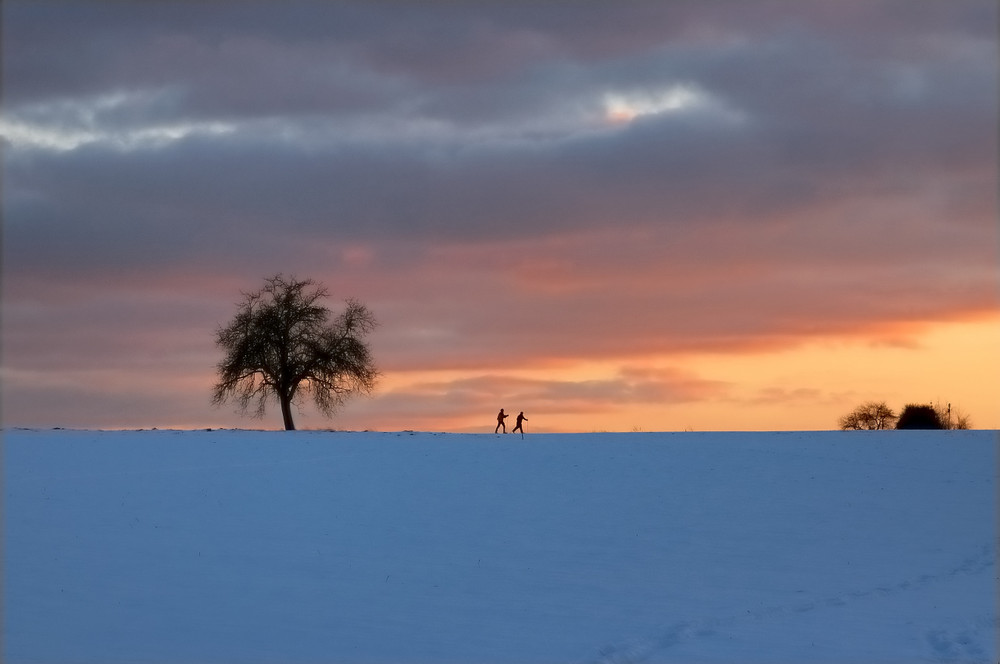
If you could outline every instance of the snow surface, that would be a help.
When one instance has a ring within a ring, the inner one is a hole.
[[[630,433],[533,435],[214,431],[115,432],[10,430],[4,437],[4,661],[8,664],[395,662],[512,663],[609,662],[985,662],[997,662],[997,432]]]

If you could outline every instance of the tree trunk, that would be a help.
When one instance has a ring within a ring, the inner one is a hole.
[[[291,409],[291,397],[283,394],[278,396],[279,397],[285,430],[295,430],[295,426],[293,421]]]

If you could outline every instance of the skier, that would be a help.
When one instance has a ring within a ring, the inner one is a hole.
[[[497,421],[498,423],[494,433],[497,433],[502,426],[504,433],[507,433],[504,420],[510,415],[505,414],[503,408],[501,408],[497,417]]]
[[[516,432],[520,430],[523,436],[524,431],[522,427],[522,422],[528,420],[521,411],[516,419],[516,426],[512,429],[512,433]]]

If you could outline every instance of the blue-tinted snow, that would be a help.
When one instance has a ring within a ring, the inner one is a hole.
[[[997,432],[653,433],[512,436],[389,433],[205,431],[82,432],[6,431],[4,442],[4,661],[9,664],[132,663],[519,662],[997,662]]]

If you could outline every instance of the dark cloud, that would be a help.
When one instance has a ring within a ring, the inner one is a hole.
[[[505,362],[783,345],[814,335],[875,330],[916,321],[956,319],[995,308],[997,137],[997,6],[992,1],[755,2],[544,3],[6,2],[3,9],[4,229],[4,341],[8,365],[21,372],[104,362],[143,377],[164,353],[183,358],[193,376],[211,353],[210,335],[239,292],[275,271],[309,274],[372,304],[384,323],[376,338],[389,368],[498,368]],[[669,385],[623,380],[595,388],[634,399],[647,392],[669,400]],[[584,403],[587,384],[534,386],[533,399]],[[455,385],[455,402],[480,409],[470,385]],[[58,321],[78,320],[73,334]]]

